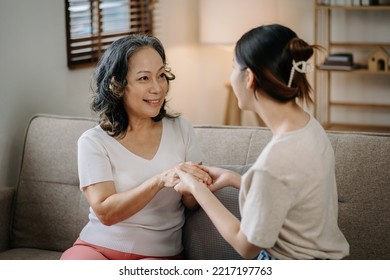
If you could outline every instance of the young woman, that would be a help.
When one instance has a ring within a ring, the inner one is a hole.
[[[288,28],[275,24],[257,27],[244,34],[236,44],[231,77],[231,83],[241,109],[255,111],[272,131],[273,137],[250,169],[242,177],[234,172],[214,167],[202,167],[212,176],[214,183],[209,187],[201,182],[181,168],[176,169],[181,181],[175,188],[180,193],[193,195],[223,236],[239,254],[248,259],[341,259],[349,254],[349,244],[337,225],[338,209],[334,154],[332,147],[322,126],[296,102],[312,102],[309,94],[311,89],[305,74],[310,69],[307,61],[312,55],[314,46],[309,45]],[[241,222],[225,208],[211,192],[229,184],[240,189],[239,199]]]
[[[174,168],[179,167],[207,184],[212,183],[209,174],[190,162],[201,163],[202,154],[191,125],[185,119],[167,114],[165,106],[170,81],[175,77],[167,66],[163,46],[157,38],[145,35],[132,35],[116,41],[107,49],[95,72],[96,88],[92,102],[92,109],[100,116],[100,124],[84,133],[78,141],[78,163],[80,186],[90,205],[89,222],[83,229],[74,245],[62,254],[62,259],[151,259],[181,259],[182,247],[181,232],[184,221],[184,205],[188,207],[196,207],[197,203],[191,195],[180,195],[172,188],[178,181]]]

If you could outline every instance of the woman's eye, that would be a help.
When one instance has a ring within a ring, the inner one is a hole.
[[[161,78],[165,78],[166,77],[165,73],[162,73],[158,76]]]
[[[141,81],[147,81],[148,79],[148,77],[147,76],[143,76],[138,79]]]

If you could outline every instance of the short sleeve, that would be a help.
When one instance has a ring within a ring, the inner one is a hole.
[[[102,144],[96,139],[89,135],[84,134],[79,138],[78,143],[78,169],[80,185],[81,189],[92,184],[107,181],[112,181],[113,179],[112,171],[110,161],[108,157],[107,153]]]
[[[186,150],[185,161],[191,161],[189,162],[199,163],[203,161],[204,160],[204,156],[194,130],[193,126],[185,119],[181,117],[180,118],[180,123],[183,139],[185,146]]]
[[[241,211],[242,220],[241,221],[241,230],[245,235],[250,243],[262,248],[271,248],[275,243],[281,230],[282,226],[285,221],[287,213],[291,203],[291,197],[287,189],[284,185],[282,181],[277,179],[266,171],[251,170],[244,182],[240,195]]]

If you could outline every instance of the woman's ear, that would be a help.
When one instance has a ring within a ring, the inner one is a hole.
[[[246,69],[246,88],[249,89],[253,89],[254,85],[254,79],[255,81],[254,74],[251,69],[247,68]]]

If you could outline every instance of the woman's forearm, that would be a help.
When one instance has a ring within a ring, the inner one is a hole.
[[[123,192],[116,192],[115,189],[114,182],[103,182],[87,188],[84,192],[90,205],[101,222],[105,225],[113,225],[126,219],[137,213],[147,205],[153,198],[164,186],[163,182],[160,181],[158,177],[153,177],[146,181],[136,188]]]

